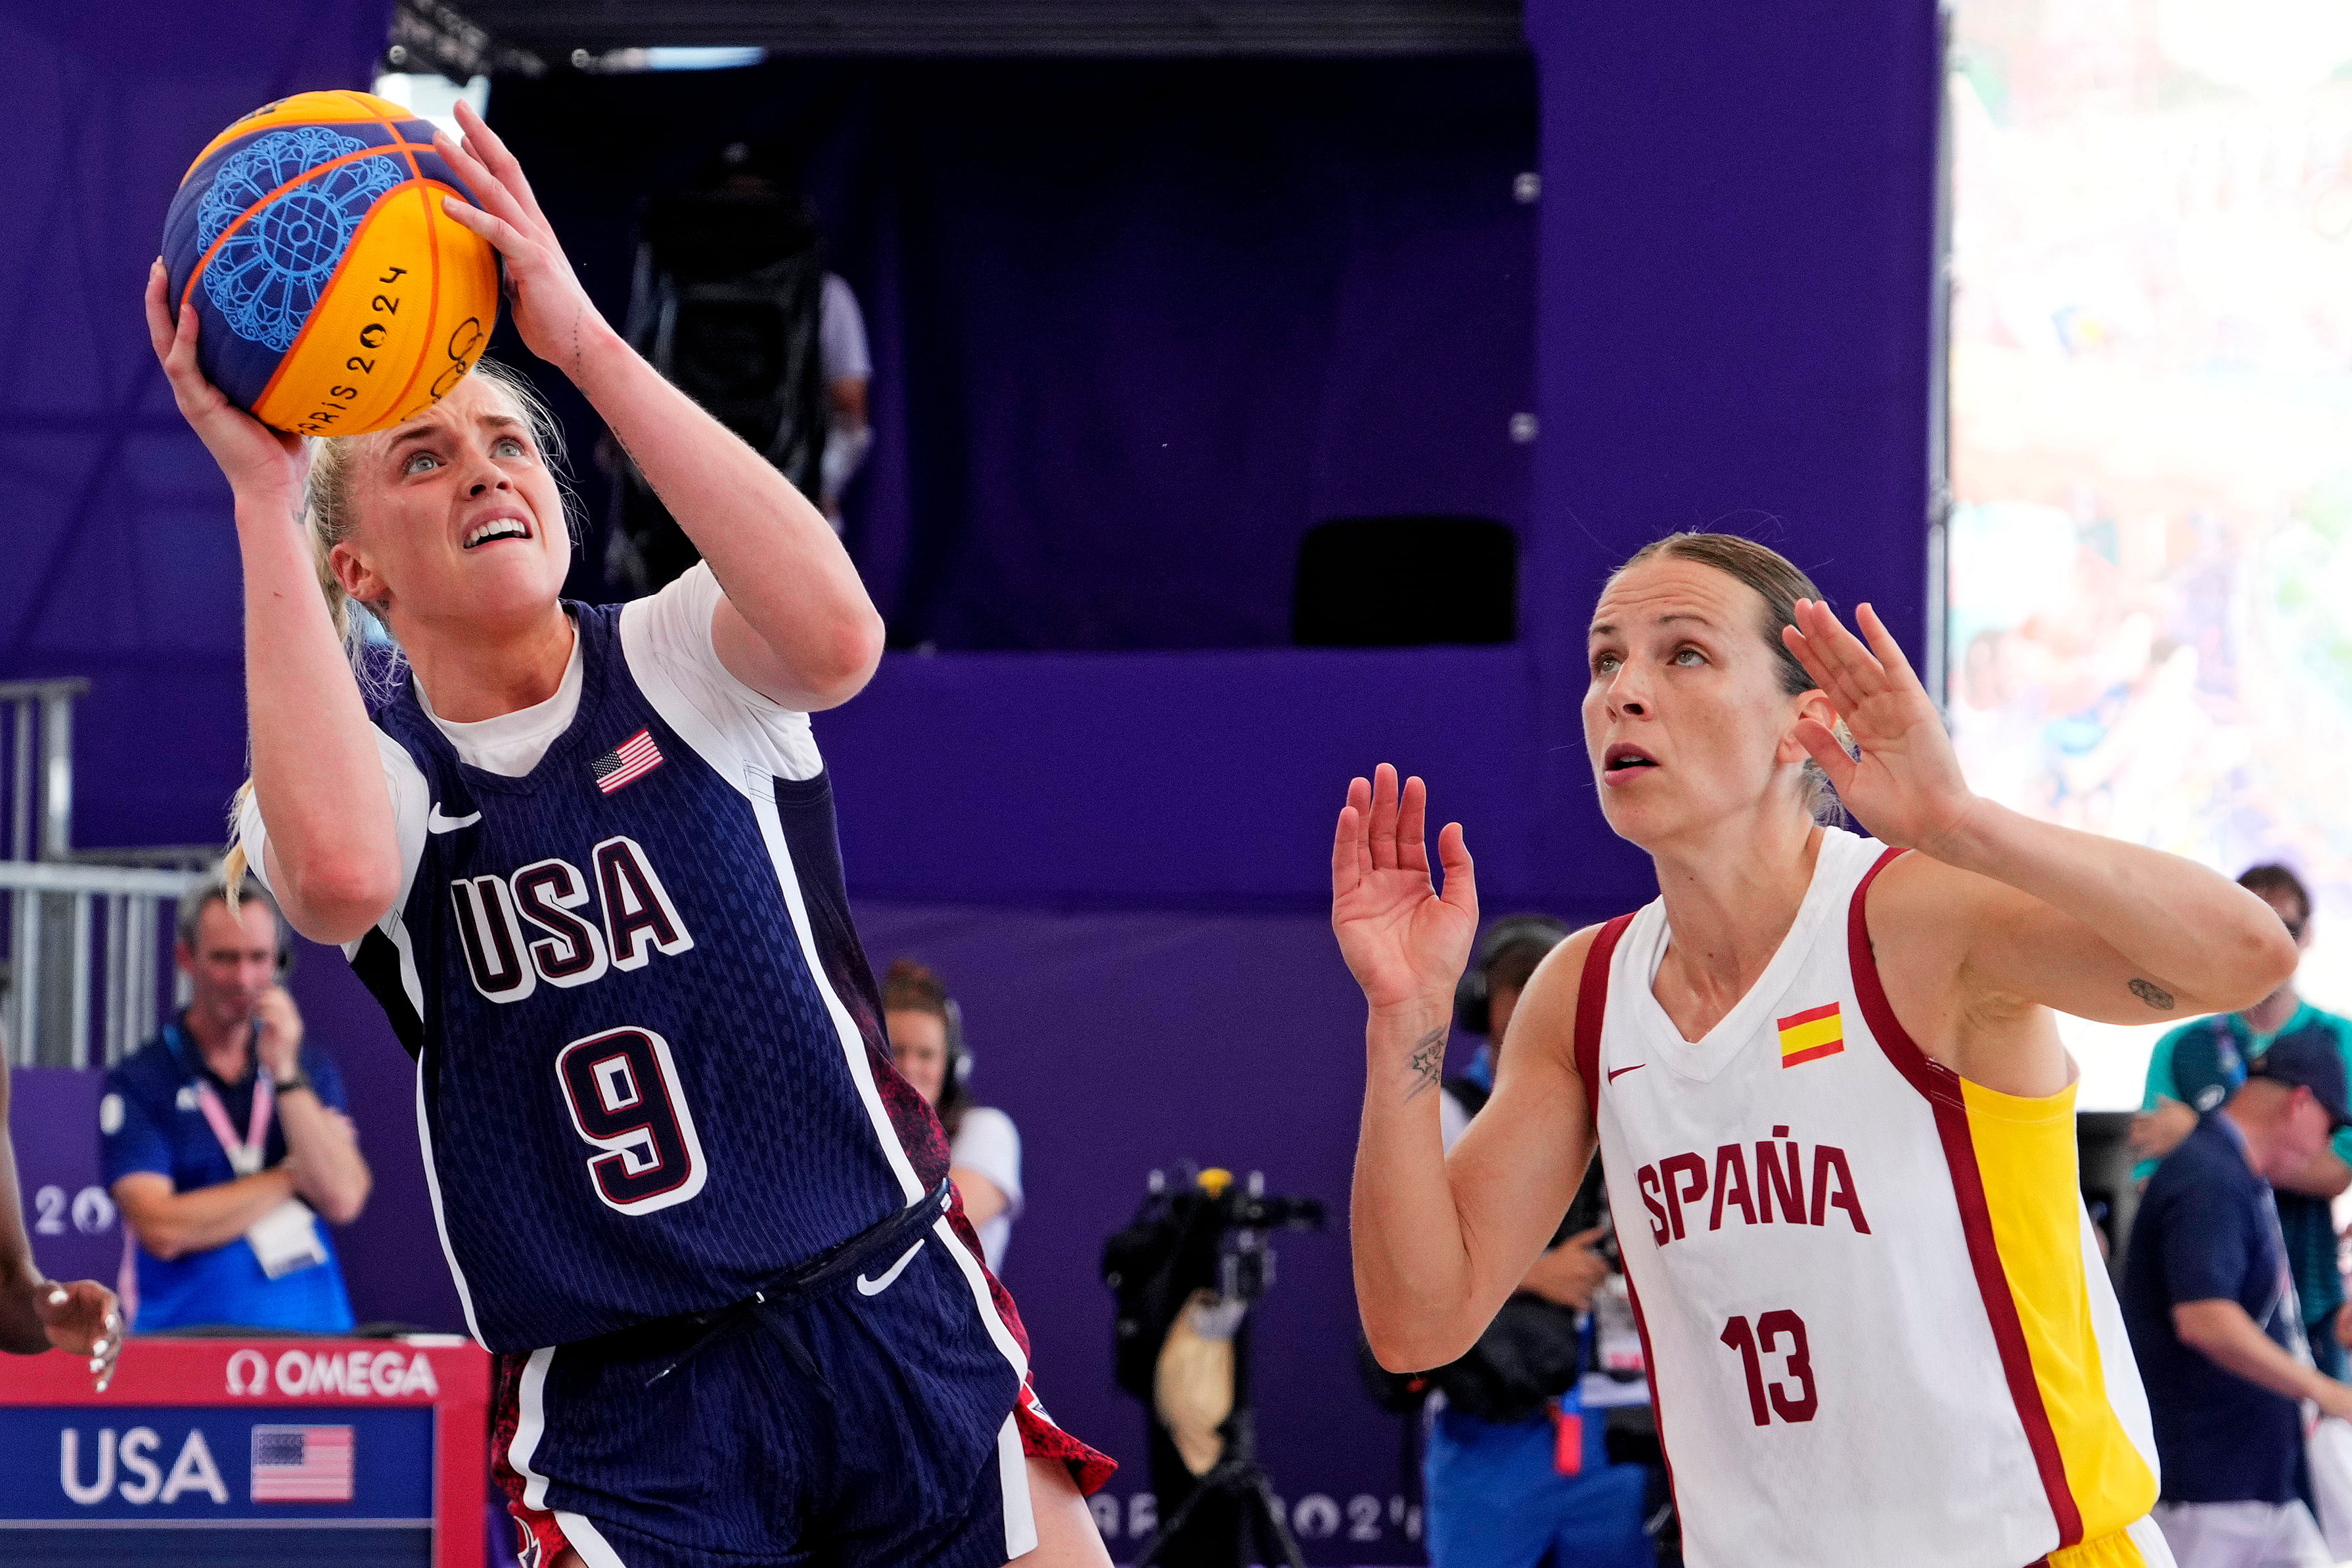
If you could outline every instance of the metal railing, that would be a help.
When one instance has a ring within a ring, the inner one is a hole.
[[[156,1032],[179,897],[205,880],[206,872],[47,862],[0,861],[0,890],[8,894],[12,981],[5,1010],[5,1058],[10,1065],[65,1067],[110,1066]]]
[[[6,737],[9,767],[5,775],[7,804],[7,858],[12,861],[58,860],[69,854],[72,800],[71,738],[74,702],[89,690],[87,678],[0,682],[0,734]]]

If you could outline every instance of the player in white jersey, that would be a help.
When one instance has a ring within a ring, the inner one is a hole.
[[[1466,1350],[1549,1238],[1598,1142],[1649,1358],[1658,1417],[1693,1568],[2103,1568],[2172,1562],[2147,1515],[2158,1491],[2146,1400],[2076,1186],[2072,1065],[2051,1009],[2122,1024],[2235,1009],[2267,993],[2294,967],[2294,946],[2267,907],[2221,877],[2173,856],[2033,821],[1969,793],[1935,709],[1894,640],[1865,605],[1857,640],[1777,552],[1729,535],[1675,535],[1638,553],[1606,586],[1591,624],[1584,734],[1607,821],[1653,856],[1662,896],[1639,913],[1578,933],[1551,953],[1525,990],[1489,1104],[1449,1157],[1441,1151],[1438,1086],[1450,997],[1478,923],[1472,863],[1458,823],[1440,833],[1441,897],[1424,848],[1425,788],[1387,768],[1352,781],[1334,846],[1334,930],[1369,1002],[1369,1077],[1352,1209],[1357,1294],[1374,1352],[1398,1371],[1441,1365]],[[1821,825],[1830,785],[1876,841]]]

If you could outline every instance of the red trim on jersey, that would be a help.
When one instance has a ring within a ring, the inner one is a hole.
[[[1958,1075],[1924,1052],[1898,1022],[1885,996],[1867,929],[1866,896],[1873,881],[1905,850],[1889,848],[1864,877],[1853,894],[1849,915],[1850,962],[1857,997],[1868,1027],[1889,1061],[1929,1103],[1950,1172],[1969,1257],[2002,1363],[2004,1374],[2064,1547],[2077,1544],[2083,1538],[2082,1516],[2066,1478],[2062,1457],[2033,1369],[2014,1298],[1996,1247]]]
[[[1600,1051],[1605,1016],[1611,965],[1614,950],[1635,915],[1629,913],[1612,919],[1601,927],[1590,946],[1580,980],[1574,1047],[1576,1065],[1586,1088],[1588,1120],[1597,1133],[1598,1099],[1606,1081],[1600,1070]],[[1628,1294],[1643,1354],[1644,1374],[1649,1386],[1653,1414],[1671,1496],[1675,1494],[1674,1470],[1664,1435],[1664,1418],[1655,1376],[1656,1363],[1638,1295],[1629,1269],[1625,1274]]]
[[[1597,1131],[1598,1099],[1603,1082],[1599,1068],[1600,1049],[1606,1008],[1610,966],[1615,947],[1634,916],[1630,914],[1618,916],[1602,925],[1592,939],[1580,977],[1576,1015],[1574,1050],[1576,1065],[1585,1086],[1588,1123]]]
[[[1091,1496],[1107,1484],[1118,1469],[1118,1462],[1060,1427],[1046,1412],[1034,1391],[1034,1368],[1017,1393],[1013,1415],[1026,1457],[1065,1463],[1081,1495]],[[984,1250],[964,1208],[960,1191],[955,1194],[949,1216],[951,1230],[981,1267],[994,1309],[1027,1358],[1031,1344],[1024,1323],[1010,1293],[985,1263]]]
[[[520,1387],[531,1353],[494,1353],[490,1441],[492,1477],[506,1500],[509,1516],[517,1532],[514,1552],[522,1568],[551,1568],[569,1545],[551,1511],[530,1508],[523,1501],[526,1481],[511,1464],[511,1448],[520,1421]]]
[[[1646,1321],[1629,1270],[1624,1272],[1629,1302],[1632,1308],[1643,1354],[1644,1375],[1649,1390],[1653,1417],[1669,1489],[1670,1500],[1675,1505],[1677,1518],[1682,1517],[1670,1452],[1665,1440],[1664,1413],[1656,1380],[1655,1363],[1646,1325]]]

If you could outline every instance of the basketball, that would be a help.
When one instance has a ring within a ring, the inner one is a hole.
[[[200,311],[199,361],[205,375],[232,401],[271,427],[306,435],[340,437],[382,430],[414,417],[452,390],[479,357],[496,320],[499,273],[494,248],[442,211],[443,196],[474,199],[432,145],[432,127],[393,102],[358,90],[307,92],[268,104],[231,124],[205,147],[184,177],[167,216],[163,249],[173,308]]]

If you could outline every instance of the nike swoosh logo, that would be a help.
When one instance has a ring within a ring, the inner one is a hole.
[[[465,817],[453,819],[444,815],[437,801],[429,806],[427,823],[428,832],[435,834],[448,833],[481,821],[481,813],[478,810]]]
[[[1609,1071],[1606,1075],[1608,1082],[1612,1082],[1617,1077],[1648,1065],[1644,1062]]]
[[[860,1293],[870,1297],[880,1293],[889,1288],[910,1263],[925,1243],[923,1239],[919,1239],[878,1279],[872,1279],[862,1273],[857,1276],[855,1285]]]

